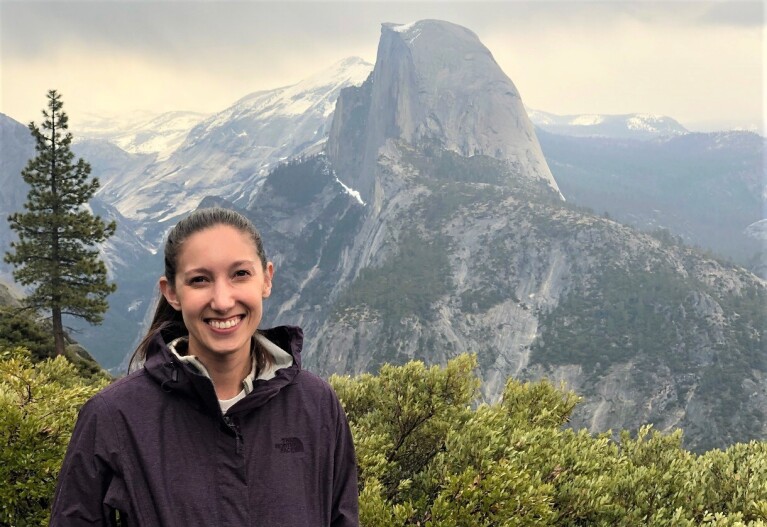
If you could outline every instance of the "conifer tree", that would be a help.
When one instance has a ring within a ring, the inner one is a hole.
[[[62,315],[69,315],[83,319],[92,324],[100,323],[108,306],[106,296],[115,290],[115,285],[107,281],[106,267],[100,259],[96,245],[103,242],[114,233],[116,226],[114,222],[108,224],[87,209],[86,205],[99,187],[97,178],[90,179],[90,165],[80,158],[75,164],[71,149],[72,135],[68,130],[68,117],[64,112],[60,93],[52,90],[47,93],[48,108],[42,112],[45,119],[41,129],[31,121],[29,128],[36,142],[37,155],[28,162],[21,175],[30,188],[24,212],[18,212],[7,217],[11,227],[18,234],[18,241],[11,244],[11,250],[5,256],[5,261],[15,266],[14,277],[21,284],[33,287],[33,292],[25,299],[29,308],[50,313],[53,329],[56,355],[63,354],[65,345]]]

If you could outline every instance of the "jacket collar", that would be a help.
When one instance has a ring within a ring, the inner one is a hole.
[[[251,393],[255,380],[268,380],[274,378],[278,370],[289,367],[293,364],[293,359],[290,354],[259,333],[255,333],[251,342],[251,368],[249,374],[242,380],[242,388],[246,394]],[[200,373],[212,380],[207,368],[196,356],[179,352],[180,349],[188,348],[188,336],[181,336],[166,344],[173,357],[181,362],[190,364]],[[256,341],[270,355],[271,359],[257,375],[257,362],[253,351]]]
[[[159,383],[164,391],[182,396],[199,409],[220,414],[220,406],[212,383],[209,377],[188,361],[184,361],[168,347],[159,331],[151,341],[144,366],[149,376]],[[300,354],[303,342],[303,333],[301,328],[293,326],[281,326],[260,331],[257,337],[272,354],[276,353],[273,346],[286,353],[276,356],[278,369],[274,367],[266,377],[255,379],[252,384],[252,389],[245,398],[237,402],[229,411],[229,415],[254,409],[264,405],[284,388],[292,383],[301,368]],[[289,359],[293,363],[286,367],[280,367],[280,364],[286,364]]]

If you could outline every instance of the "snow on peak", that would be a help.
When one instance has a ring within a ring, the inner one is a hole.
[[[529,117],[534,124],[550,132],[561,134],[578,136],[644,138],[684,135],[689,132],[680,123],[667,116],[646,113],[624,114],[615,115],[609,114],[558,115],[529,108],[525,108]]]
[[[650,114],[636,114],[627,119],[627,127],[631,130],[658,131],[658,127],[656,125],[662,122],[663,118],[661,116]]]
[[[289,87],[289,91],[298,92],[308,92],[319,88],[349,84],[358,85],[364,81],[373,69],[373,65],[358,57],[349,57],[339,61],[328,67],[314,74],[294,85]]]
[[[395,32],[400,33],[410,46],[420,35],[422,31],[422,27],[421,26],[423,21],[418,22],[414,22],[406,24],[386,24],[387,27]]]
[[[173,111],[160,114],[139,111],[125,116],[110,116],[98,118],[92,116],[85,120],[76,131],[79,139],[105,140],[117,146],[127,152],[137,154],[147,154],[158,153],[158,160],[167,158],[183,141],[190,130],[208,115],[203,113],[180,111]]]
[[[450,48],[467,46],[475,51],[481,50],[487,52],[476,34],[467,28],[454,23],[436,19],[424,19],[404,24],[388,22],[382,24],[382,38],[386,33],[395,34],[409,46],[422,35],[429,41],[441,48],[445,49],[445,45]]]
[[[552,115],[538,110],[531,109],[526,107],[526,111],[530,120],[537,124],[555,124],[556,121]]]
[[[405,33],[407,32],[414,27],[418,23],[416,22],[410,22],[412,23],[405,24],[395,25],[397,24],[392,24],[387,27],[389,27],[394,31],[400,33]]]
[[[276,89],[254,92],[240,99],[231,107],[220,112],[204,125],[209,129],[221,127],[231,120],[258,115],[259,120],[279,115],[289,117],[302,115],[314,109],[324,116],[330,115],[334,108],[337,91],[346,86],[362,84],[373,69],[373,65],[357,57],[350,57],[341,60],[326,68],[295,84]]]
[[[658,114],[644,113],[637,113],[633,114],[635,117],[647,120],[654,120],[656,121],[661,120],[665,117]]]
[[[579,115],[572,119],[569,124],[577,126],[592,126],[597,125],[604,122],[604,117],[600,115],[592,114],[585,114],[583,115]]]

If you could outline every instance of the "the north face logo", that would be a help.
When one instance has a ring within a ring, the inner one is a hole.
[[[275,447],[279,452],[284,454],[289,453],[300,453],[304,452],[304,447],[302,442],[299,438],[295,437],[290,437],[286,438],[282,438],[280,443],[275,444]]]

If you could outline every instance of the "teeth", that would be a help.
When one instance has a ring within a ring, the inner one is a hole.
[[[209,325],[216,329],[227,329],[235,326],[240,322],[240,317],[234,317],[234,318],[223,321],[216,320],[212,320],[208,321]]]

